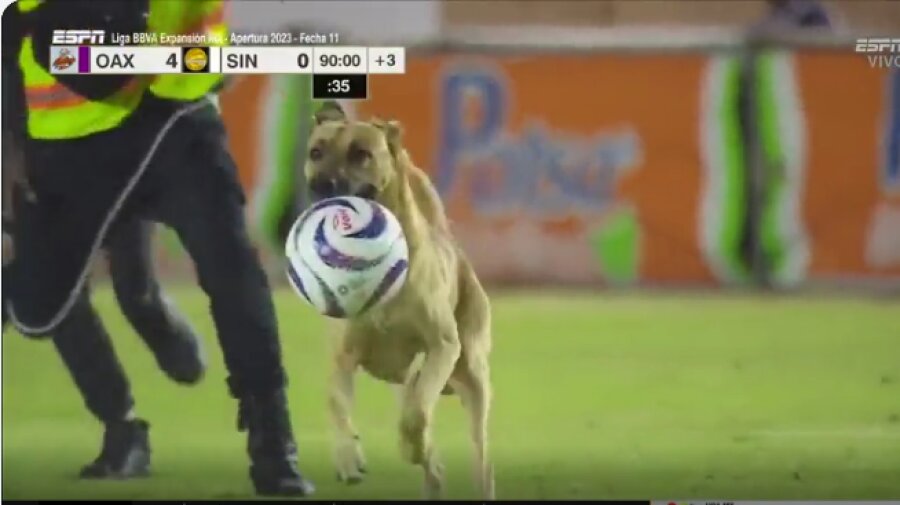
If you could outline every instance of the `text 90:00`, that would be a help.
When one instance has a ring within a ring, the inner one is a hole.
[[[323,67],[361,67],[361,56],[357,54],[334,55],[324,54],[319,56],[319,65]],[[310,56],[306,53],[300,53],[297,58],[297,64],[299,68],[308,68],[310,61]]]

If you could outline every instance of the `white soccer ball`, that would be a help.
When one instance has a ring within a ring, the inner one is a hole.
[[[290,230],[286,241],[287,273],[290,283],[298,295],[322,314],[334,318],[353,317],[385,303],[397,294],[405,282],[408,268],[409,256],[406,240],[397,218],[386,208],[375,201],[353,196],[343,196],[322,200],[314,204],[299,217]]]

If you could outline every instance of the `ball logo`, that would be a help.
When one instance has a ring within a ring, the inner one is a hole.
[[[207,55],[201,48],[192,48],[186,52],[184,59],[184,63],[187,68],[192,71],[201,71],[207,66]]]
[[[338,231],[347,232],[352,229],[352,225],[351,218],[348,211],[343,208],[338,208],[333,218],[332,223],[333,229]]]

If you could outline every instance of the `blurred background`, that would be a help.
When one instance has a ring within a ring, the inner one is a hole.
[[[370,76],[369,100],[344,104],[355,116],[400,119],[413,160],[431,175],[448,208],[455,232],[492,295],[495,349],[491,360],[496,396],[491,435],[499,498],[897,499],[900,495],[900,228],[900,69],[894,54],[887,66],[854,51],[858,37],[900,37],[900,2],[886,0],[800,1],[724,0],[264,1],[231,2],[233,31],[336,31],[347,44],[406,46],[406,74]],[[168,291],[205,336],[210,352],[210,374],[197,389],[168,384],[121,315],[109,289],[100,280],[94,298],[132,380],[139,411],[153,422],[156,477],[140,482],[83,485],[68,476],[96,450],[100,429],[84,409],[52,348],[7,335],[3,346],[4,498],[228,498],[249,496],[242,439],[233,428],[234,406],[223,387],[224,369],[205,301],[177,239],[162,228],[157,236],[158,266]],[[238,77],[221,97],[222,109],[248,197],[247,215],[277,290],[275,296],[304,471],[317,482],[320,498],[418,498],[419,472],[401,463],[396,447],[394,398],[383,384],[361,377],[356,414],[370,465],[366,483],[350,488],[334,482],[326,406],[327,348],[325,324],[284,285],[283,234],[308,202],[301,174],[313,105],[307,76]],[[447,464],[448,496],[473,499],[465,416],[454,400],[438,414],[436,441]]]
[[[484,278],[495,284],[588,286],[829,288],[850,286],[896,292],[900,276],[900,173],[897,137],[900,88],[897,65],[877,68],[863,55],[854,52],[856,38],[900,34],[900,3],[889,1],[628,1],[503,1],[235,2],[231,18],[236,32],[286,29],[339,32],[347,44],[401,44],[409,50],[406,75],[370,77],[370,100],[347,104],[362,116],[392,117],[405,123],[407,144],[416,162],[432,174],[449,207],[458,234]],[[292,174],[302,163],[310,107],[307,79],[296,75],[241,78],[222,100],[246,188],[251,192],[251,215],[258,230],[278,254],[282,232],[304,204],[303,183]]]

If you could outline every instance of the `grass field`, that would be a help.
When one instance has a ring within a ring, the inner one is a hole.
[[[495,296],[494,410],[491,435],[499,499],[587,498],[807,499],[900,498],[900,303],[894,301],[737,297],[506,295]],[[80,465],[95,456],[101,435],[100,426],[86,413],[50,344],[27,341],[11,331],[3,337],[3,445],[2,490],[4,499],[250,498],[243,435],[235,431],[235,404],[226,394],[223,367],[203,298],[195,288],[174,289],[175,298],[208,338],[211,368],[203,384],[187,389],[167,382],[116,309],[109,290],[99,289],[94,299],[115,335],[115,343],[131,377],[141,416],[151,420],[155,476],[140,481],[89,483],[73,478]],[[352,488],[336,483],[332,468],[325,405],[326,349],[321,322],[284,289],[276,295],[289,378],[292,409],[305,472],[317,483],[319,499],[418,498],[420,472],[400,462],[395,434],[396,400],[390,388],[362,376],[356,415],[369,461],[369,480]],[[436,438],[447,467],[448,497],[474,498],[465,417],[456,400],[450,397],[439,406]]]

